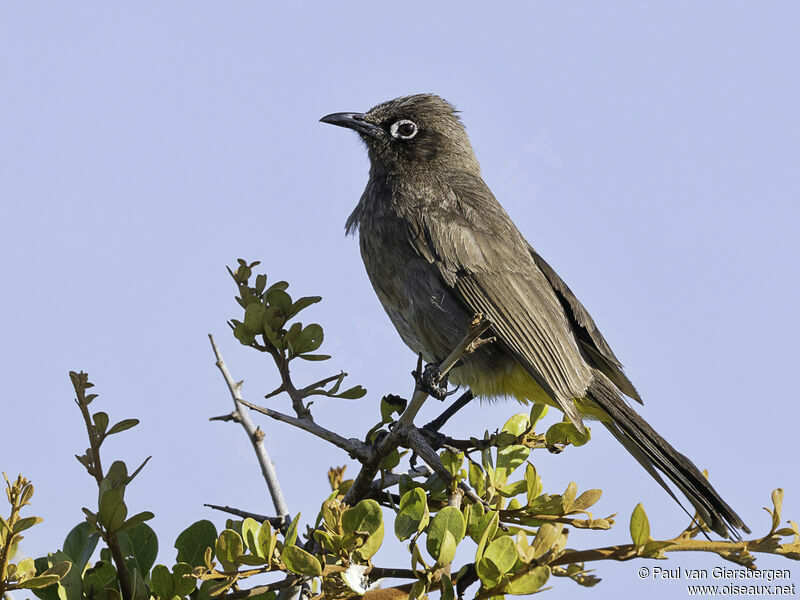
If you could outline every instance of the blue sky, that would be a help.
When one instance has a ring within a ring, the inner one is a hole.
[[[482,165],[484,178],[534,247],[554,266],[588,307],[646,401],[641,414],[699,466],[709,468],[714,484],[757,534],[765,531],[770,490],[785,487],[785,517],[800,519],[796,458],[797,286],[800,107],[796,3],[519,3],[487,10],[476,3],[422,3],[301,6],[177,1],[168,3],[4,3],[0,11],[0,255],[3,260],[0,471],[26,474],[37,485],[33,512],[46,520],[25,539],[22,553],[35,556],[54,549],[97,497],[93,483],[73,457],[87,446],[66,371],[87,369],[101,396],[98,407],[116,418],[138,417],[142,425],[107,444],[106,453],[136,463],[150,454],[154,457],[127,493],[132,510],[153,510],[165,562],[176,534],[196,518],[223,519],[202,507],[204,501],[271,513],[265,487],[240,427],[206,420],[231,410],[227,389],[215,367],[205,334],[214,333],[247,398],[257,402],[277,381],[269,364],[234,341],[224,322],[237,314],[232,283],[224,269],[239,257],[261,261],[272,281],[288,277],[296,294],[325,296],[307,316],[323,324],[331,361],[297,371],[300,382],[344,369],[370,392],[360,401],[317,401],[317,420],[350,436],[359,436],[378,419],[377,400],[389,391],[408,395],[414,358],[396,335],[369,286],[355,243],[342,229],[366,182],[367,158],[354,134],[317,123],[320,116],[334,111],[362,110],[391,97],[419,92],[437,92],[459,107]],[[560,493],[569,481],[605,490],[597,513],[620,512],[620,525],[610,532],[571,540],[574,546],[614,544],[628,539],[626,520],[637,501],[644,501],[656,536],[668,538],[684,526],[685,516],[606,433],[597,429],[593,443],[557,456],[535,456],[547,490]],[[327,489],[326,468],[349,462],[317,441],[259,418],[291,509],[312,519]],[[658,599],[685,593],[680,584],[639,580],[630,563],[597,565],[603,587],[590,593],[565,580],[554,582],[560,598],[642,593]],[[449,431],[477,433],[499,425],[519,407],[503,403],[469,407]],[[675,556],[669,566],[708,567],[723,564],[711,556]],[[760,558],[761,566],[792,568],[789,562]],[[285,398],[271,404],[289,410]]]

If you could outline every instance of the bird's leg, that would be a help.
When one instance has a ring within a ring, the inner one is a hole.
[[[468,390],[441,413],[438,417],[431,421],[423,427],[423,432],[439,432],[449,419],[453,417],[457,412],[466,406],[469,402],[473,400],[474,396],[471,390]]]

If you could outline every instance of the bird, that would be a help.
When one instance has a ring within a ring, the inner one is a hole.
[[[476,314],[488,319],[494,341],[465,356],[448,376],[451,383],[468,388],[480,399],[510,398],[557,407],[580,431],[585,432],[584,418],[601,422],[676,502],[681,503],[661,475],[666,476],[687,498],[707,526],[722,537],[740,539],[740,531],[751,532],[690,459],[677,451],[632,408],[628,400],[643,401],[587,310],[553,268],[529,244],[483,180],[479,164],[458,111],[438,94],[415,94],[380,103],[366,112],[337,112],[319,119],[324,123],[355,130],[366,147],[370,165],[367,185],[345,226],[347,235],[358,233],[360,252],[370,281],[386,313],[406,345],[430,364],[442,361],[465,336]]]

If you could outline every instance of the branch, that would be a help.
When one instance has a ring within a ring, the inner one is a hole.
[[[252,518],[261,523],[265,521],[269,522],[275,528],[280,529],[286,521],[286,519],[282,517],[272,517],[238,509],[233,507],[216,505],[206,503],[203,505],[212,509],[242,517],[243,518]]]
[[[755,552],[785,555],[790,552],[776,551],[774,540],[769,536],[753,540],[744,540],[733,542],[728,540],[716,541],[691,539],[685,536],[679,536],[665,542],[671,544],[660,549],[664,552],[677,552],[690,551],[713,552],[719,554],[724,558],[733,552]],[[552,566],[566,565],[574,563],[604,560],[626,561],[638,557],[636,545],[632,544],[625,544],[595,549],[575,551],[566,551],[548,564]]]
[[[349,505],[353,505],[370,492],[372,481],[377,473],[381,462],[395,449],[399,446],[410,430],[414,429],[413,420],[428,397],[427,393],[416,386],[413,396],[408,406],[389,432],[381,441],[370,457],[361,461],[363,465],[354,482],[344,497],[343,502]],[[479,339],[482,334],[490,328],[490,322],[481,316],[476,316],[473,320],[467,333],[458,345],[439,366],[439,373],[443,377],[454,367],[464,354],[469,353],[487,341]],[[436,471],[436,466],[428,464]]]
[[[371,452],[367,445],[359,440],[351,438],[345,438],[319,425],[315,422],[306,418],[298,418],[287,415],[274,410],[251,403],[245,400],[238,400],[241,404],[276,420],[295,426],[335,445],[344,450],[352,457],[359,460],[368,460],[371,456]]]
[[[253,424],[247,409],[243,407],[244,402],[241,393],[242,382],[235,382],[224,361],[212,335],[208,334],[216,359],[216,365],[221,372],[227,384],[234,402],[239,423],[243,426],[253,447],[273,501],[274,507],[279,517],[283,518],[284,525],[288,525],[289,512],[278,480],[274,465],[270,459],[263,443],[264,433]]]

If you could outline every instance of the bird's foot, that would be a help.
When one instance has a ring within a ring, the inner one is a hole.
[[[438,450],[442,448],[448,439],[448,437],[438,431],[432,429],[426,426],[419,430],[426,440],[434,450]]]
[[[438,362],[430,363],[421,368],[421,360],[416,370],[412,373],[416,382],[417,388],[442,402],[448,395],[447,384],[447,378],[442,376],[439,369],[440,365]]]

